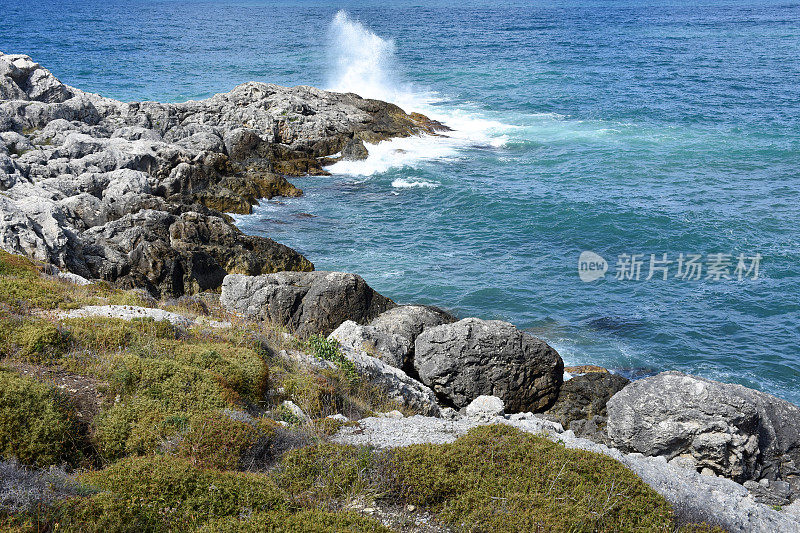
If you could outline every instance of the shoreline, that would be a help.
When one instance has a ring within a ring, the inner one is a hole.
[[[800,494],[800,434],[800,410],[788,402],[745,388],[667,372],[633,382],[597,384],[613,374],[591,371],[563,383],[564,363],[554,348],[507,323],[455,317],[431,306],[399,305],[373,290],[358,275],[314,270],[314,264],[296,251],[270,239],[242,234],[224,211],[246,214],[259,199],[303,194],[285,176],[323,174],[333,155],[355,160],[367,158],[366,142],[445,131],[447,126],[385,102],[302,87],[289,88],[250,82],[206,100],[172,104],[115,101],[68,87],[26,56],[0,54],[0,208],[6,215],[0,223],[0,248],[61,268],[81,283],[99,279],[126,289],[142,289],[159,298],[197,294],[222,288],[221,302],[227,311],[287,328],[300,338],[318,335],[338,341],[350,361],[388,387],[396,387],[397,398],[427,414],[455,416],[479,396],[499,396],[510,413],[545,412],[557,405],[567,389],[598,410],[578,408],[580,419],[569,419],[563,428],[633,453],[680,458],[689,468],[746,482],[768,481],[762,492],[773,483],[792,501]],[[667,420],[680,425],[687,416],[701,428],[688,436],[681,426],[677,446],[670,432],[647,432]],[[572,416],[572,403],[553,416]],[[702,410],[713,398],[711,414]],[[658,394],[669,388],[666,400]],[[486,354],[502,357],[486,361]]]

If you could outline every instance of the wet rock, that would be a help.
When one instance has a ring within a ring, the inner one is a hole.
[[[494,395],[504,400],[508,412],[541,411],[547,408],[556,400],[563,377],[563,362],[557,352],[544,342],[520,331],[511,324],[500,321],[484,321],[473,317],[456,322],[426,329],[416,338],[415,347],[414,366],[422,382],[433,389],[440,398],[458,408],[464,407],[480,395]]]

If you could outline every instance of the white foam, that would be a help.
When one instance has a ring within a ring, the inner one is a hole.
[[[397,188],[437,188],[441,184],[422,179],[413,179],[397,178],[391,183],[392,187]]]
[[[479,110],[462,107],[455,108],[444,105],[445,99],[437,93],[418,88],[398,78],[399,67],[394,56],[395,46],[393,40],[382,38],[343,11],[339,11],[332,21],[330,31],[330,70],[327,89],[339,92],[352,92],[364,97],[375,98],[395,103],[408,112],[420,112],[453,128],[443,136],[426,136],[397,139],[367,146],[370,155],[366,161],[337,163],[327,168],[331,173],[367,176],[394,168],[407,166],[414,167],[424,161],[453,157],[463,148],[474,146],[499,149],[509,141],[507,133],[517,127],[486,118]]]

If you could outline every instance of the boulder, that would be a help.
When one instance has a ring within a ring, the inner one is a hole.
[[[634,451],[650,456],[663,456],[669,459],[681,455],[693,459],[698,470],[709,469],[716,474],[739,481],[764,479],[787,481],[794,495],[800,494],[800,408],[776,397],[738,385],[726,384],[677,372],[665,372],[655,376],[633,382],[612,397],[607,404],[608,417],[607,432],[614,445],[626,451]]]
[[[560,423],[567,428],[571,428],[572,421],[586,420],[606,416],[606,404],[610,398],[628,384],[629,380],[616,374],[597,372],[584,373],[564,382],[561,387],[555,404],[545,413]]]
[[[502,417],[504,414],[504,405],[502,400],[495,396],[482,395],[471,402],[466,408],[466,415],[469,417],[481,419],[492,419],[498,417]]]
[[[563,379],[563,361],[557,352],[543,341],[520,331],[510,323],[499,321],[486,321],[475,318],[469,318],[457,322],[425,329],[416,339],[415,346],[414,367],[423,383],[432,388],[443,402],[459,408],[464,407],[480,395],[492,395],[503,399],[507,412],[542,411],[555,402]]]
[[[411,305],[401,305],[389,309],[378,316],[370,324],[375,332],[390,336],[400,344],[399,349],[393,355],[396,359],[399,354],[403,357],[398,367],[408,370],[413,369],[413,362],[415,346],[415,341],[418,335],[427,328],[455,322],[456,318],[435,306]]]
[[[407,347],[402,338],[397,335],[386,333],[373,326],[360,325],[350,319],[340,325],[331,333],[330,337],[338,341],[341,346],[346,346],[358,351],[363,351],[389,365],[401,369],[406,355]]]
[[[221,303],[227,310],[249,317],[267,321],[275,325],[286,326],[302,337],[314,334],[328,335],[345,321],[350,320],[363,325],[394,305],[392,301],[376,292],[358,275],[338,272],[315,271],[311,272],[282,272],[259,276],[227,275],[223,281]]]
[[[341,351],[346,358],[353,362],[358,372],[373,385],[383,391],[391,399],[407,407],[427,416],[439,416],[440,408],[435,395],[433,391],[401,370],[385,363],[361,350],[355,349],[349,346],[341,346]]]

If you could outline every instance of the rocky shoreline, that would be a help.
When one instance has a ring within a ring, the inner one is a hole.
[[[445,126],[418,114],[407,114],[393,104],[305,87],[288,88],[252,82],[206,100],[179,104],[123,103],[68,87],[26,55],[0,55],[0,248],[52,265],[51,271],[80,284],[101,279],[122,288],[143,289],[155,297],[176,297],[221,288],[220,303],[233,315],[285,328],[300,339],[316,336],[335,342],[351,365],[394,400],[425,416],[363,419],[356,430],[345,428],[335,437],[341,442],[389,447],[416,442],[449,442],[475,425],[502,423],[613,457],[632,469],[676,507],[686,506],[688,514],[733,531],[800,531],[800,408],[765,393],[669,371],[631,383],[601,369],[577,369],[566,382],[562,358],[552,347],[505,322],[455,317],[433,306],[399,305],[375,291],[357,274],[314,271],[314,265],[299,253],[270,239],[243,235],[225,213],[249,213],[259,198],[302,195],[286,176],[324,173],[324,166],[341,158],[366,158],[364,143],[445,130]],[[114,317],[121,310],[85,309],[76,311]]]

